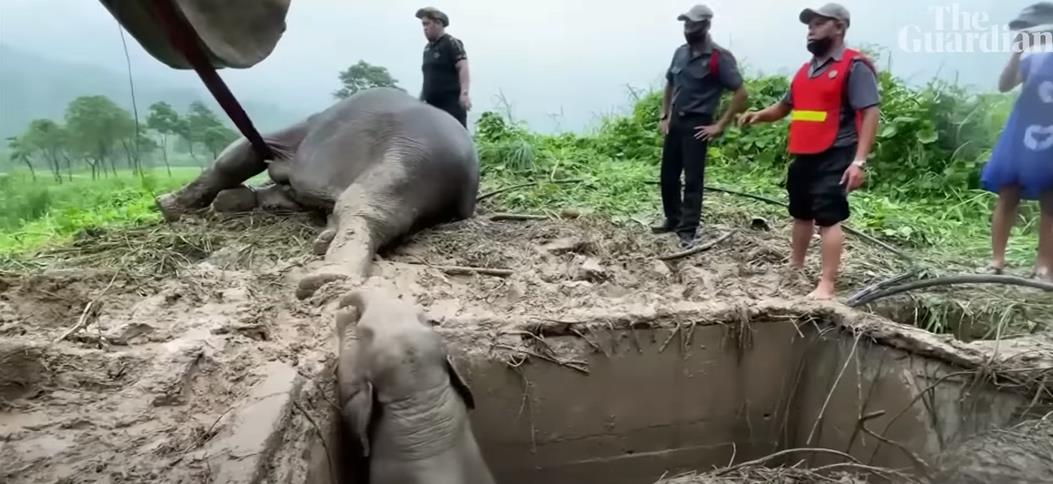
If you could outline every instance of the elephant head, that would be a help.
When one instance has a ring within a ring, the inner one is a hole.
[[[385,404],[410,401],[423,394],[434,393],[452,387],[467,409],[474,409],[475,405],[472,391],[456,369],[442,338],[433,328],[435,324],[417,307],[381,290],[371,289],[359,289],[343,298],[337,318],[337,332],[340,342],[339,382],[342,413],[346,426],[361,446],[363,456],[368,457],[371,451],[370,431],[376,415]],[[353,324],[354,336],[348,334]]]
[[[166,33],[165,22],[170,14],[187,23],[193,30],[213,67],[248,68],[260,62],[270,55],[285,30],[285,20],[291,0],[99,0],[115,18],[143,47],[153,57],[175,69],[190,69],[191,65]]]

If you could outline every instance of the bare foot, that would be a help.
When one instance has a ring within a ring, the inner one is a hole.
[[[1036,268],[1032,277],[1040,281],[1047,282],[1053,282],[1053,270],[1046,268]]]
[[[817,300],[821,300],[823,301],[835,299],[835,289],[831,283],[820,282],[816,289],[807,295],[807,298]]]

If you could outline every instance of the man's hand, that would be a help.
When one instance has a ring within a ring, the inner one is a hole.
[[[668,136],[669,132],[670,124],[670,120],[667,116],[666,118],[660,120],[659,127],[660,131],[663,136]]]
[[[759,121],[760,113],[755,111],[750,111],[744,113],[739,116],[738,121],[739,126],[748,126],[756,123]]]
[[[470,98],[468,92],[461,93],[459,101],[462,108],[463,108],[467,111],[470,111],[472,106]]]
[[[861,168],[854,164],[845,171],[841,181],[841,185],[845,186],[848,192],[856,190],[865,182],[865,173]]]
[[[695,139],[706,141],[712,141],[721,135],[725,128],[720,123],[706,126],[699,126],[695,127]]]

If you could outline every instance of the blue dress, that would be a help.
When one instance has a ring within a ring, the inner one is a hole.
[[[1031,52],[1020,60],[1020,67],[1023,87],[1004,129],[982,174],[981,182],[984,189],[997,193],[1001,187],[1020,186],[1022,199],[1036,200],[1042,192],[1053,190],[1053,52]]]

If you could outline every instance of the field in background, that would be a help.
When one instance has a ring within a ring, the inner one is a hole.
[[[164,168],[147,170],[142,177],[130,171],[119,171],[117,176],[92,180],[90,172],[75,172],[72,181],[66,180],[61,184],[46,176],[39,176],[34,182],[27,171],[16,171],[0,176],[0,242],[0,254],[20,253],[66,242],[78,231],[95,227],[111,227],[132,226],[160,221],[160,214],[155,210],[153,200],[156,195],[178,188],[200,172],[200,168],[186,167],[173,167],[171,178]]]
[[[979,188],[979,175],[1012,107],[1015,95],[976,93],[938,80],[921,87],[911,87],[885,70],[879,76],[882,99],[881,128],[869,167],[867,185],[852,195],[852,226],[922,257],[977,267],[985,265],[990,253],[990,219],[995,197]],[[654,222],[659,215],[658,173],[662,142],[657,125],[660,92],[632,91],[634,105],[630,112],[605,118],[595,130],[585,133],[540,134],[517,122],[509,105],[503,113],[484,112],[472,128],[482,163],[484,190],[529,182],[543,182],[498,196],[501,209],[542,212],[570,208],[599,212],[620,222],[642,226]],[[13,171],[0,182],[0,254],[15,255],[67,241],[79,231],[90,228],[149,224],[160,220],[152,201],[157,194],[175,189],[197,174],[208,155],[199,148],[194,158],[179,150],[171,150],[172,175],[159,165],[156,152],[143,163],[150,168],[142,178],[127,170],[118,176],[92,181],[88,172],[77,172],[73,182],[55,183],[50,172],[38,168],[34,183],[17,163],[7,162],[6,169]],[[786,121],[743,129],[731,127],[711,146],[705,184],[785,201],[782,185],[789,158],[785,151]],[[790,222],[784,208],[707,191],[704,208],[704,223],[722,223],[729,217],[761,216],[780,224]],[[1037,206],[1025,203],[1010,245],[1009,258],[1015,271],[1030,270],[1037,244]],[[746,67],[751,109],[762,109],[780,98],[789,85],[784,77],[751,74]],[[547,180],[576,180],[572,183],[542,183]],[[0,173],[6,167],[0,153]]]

